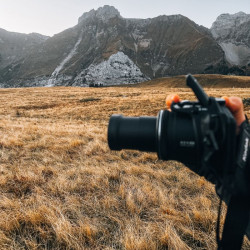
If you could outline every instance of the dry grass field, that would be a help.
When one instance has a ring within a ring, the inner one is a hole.
[[[194,95],[183,84],[179,89],[177,83],[185,81],[183,77],[160,79],[149,83],[132,86],[101,88],[73,88],[69,87],[49,88],[0,89],[0,249],[133,249],[137,250],[152,249],[216,249],[215,232],[218,204],[218,199],[214,191],[214,186],[190,171],[183,165],[174,161],[164,162],[158,160],[156,154],[133,151],[110,152],[107,143],[107,126],[110,115],[116,113],[133,116],[147,115],[156,116],[159,110],[165,108],[165,97],[171,93],[178,93],[182,99],[194,99]],[[209,94],[217,97],[235,95],[245,98],[250,98],[250,78],[198,76]],[[244,249],[250,249],[250,242],[245,239]],[[245,110],[250,118],[250,106],[246,103]],[[223,205],[223,218],[227,209]]]

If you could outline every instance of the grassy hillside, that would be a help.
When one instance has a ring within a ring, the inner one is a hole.
[[[249,88],[250,86],[250,77],[242,76],[238,76],[218,75],[214,74],[210,75],[206,75],[202,74],[204,75],[194,75],[199,82],[203,87],[212,88],[216,87],[217,88]],[[140,87],[145,86],[172,87],[186,87],[185,78],[185,76],[175,76],[177,77],[172,77],[160,78],[150,81],[143,83],[137,85]]]
[[[165,108],[165,98],[168,94],[178,92],[182,99],[195,99],[188,88],[171,88],[164,81],[142,84],[131,87],[89,88],[41,88],[19,89],[0,89],[0,196],[0,249],[149,249],[216,249],[215,235],[218,201],[214,191],[214,187],[179,163],[171,161],[163,162],[158,160],[156,154],[130,151],[111,152],[107,145],[107,126],[110,115],[116,113],[133,116],[146,115],[156,116],[158,111]],[[208,93],[217,97],[224,95],[237,95],[243,98],[250,98],[250,86],[246,88],[207,88]],[[250,118],[250,106],[246,103],[246,112]],[[246,240],[244,248],[249,249],[250,243]],[[177,83],[178,78],[168,79]],[[223,218],[226,213],[223,207]],[[224,84],[228,84],[228,77]]]

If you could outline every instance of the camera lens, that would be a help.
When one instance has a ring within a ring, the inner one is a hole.
[[[157,117],[124,117],[121,115],[112,115],[109,122],[108,133],[108,143],[111,150],[132,149],[151,152],[157,152],[159,159],[166,160],[175,160],[180,161],[186,164],[195,164],[200,160],[199,157],[202,147],[200,147],[202,138],[198,124],[200,124],[200,120],[199,116],[173,112],[170,112],[166,110],[161,110]]]
[[[132,149],[151,152],[157,152],[156,143],[156,117],[124,117],[121,115],[112,115],[109,122],[108,133],[108,143],[111,150]]]

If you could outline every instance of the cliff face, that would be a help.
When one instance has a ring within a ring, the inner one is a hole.
[[[213,36],[220,45],[224,52],[225,52],[226,60],[232,65],[241,67],[250,73],[250,15],[243,12],[240,12],[232,15],[226,14],[220,15],[217,19],[212,25],[211,32]]]
[[[222,45],[217,35],[216,41],[209,30],[196,24],[182,15],[162,16],[150,19],[128,19],[122,18],[118,10],[110,6],[103,7],[83,14],[75,27],[68,29],[48,39],[42,39],[31,45],[26,54],[21,54],[17,59],[10,62],[5,61],[4,67],[0,67],[1,80],[5,86],[48,86],[63,85],[86,86],[90,84],[101,83],[105,85],[140,82],[148,79],[170,75],[193,73],[223,73],[228,68]],[[219,34],[219,28],[215,28],[212,33]]]

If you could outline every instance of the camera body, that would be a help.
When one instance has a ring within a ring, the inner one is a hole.
[[[157,119],[158,137],[158,147],[157,151],[159,159],[166,160],[176,160],[182,162],[192,170],[201,176],[203,176],[211,182],[215,184],[222,184],[228,188],[232,189],[232,180],[235,170],[236,136],[236,125],[233,116],[225,106],[225,101],[221,99],[209,98],[208,105],[204,106],[199,102],[192,102],[186,101],[178,103],[172,103],[171,108],[172,112],[166,111],[160,111]]]

